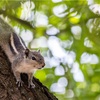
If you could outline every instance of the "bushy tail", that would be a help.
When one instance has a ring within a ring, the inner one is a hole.
[[[1,17],[0,19],[0,44],[4,43],[4,44],[8,42],[9,38],[11,33],[15,31],[11,28],[11,26],[6,23]]]

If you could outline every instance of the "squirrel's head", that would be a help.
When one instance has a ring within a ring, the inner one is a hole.
[[[33,69],[40,69],[44,67],[45,65],[44,59],[42,55],[40,54],[40,50],[36,51],[31,51],[28,49],[26,49],[25,52],[25,58],[27,63],[33,67]]]

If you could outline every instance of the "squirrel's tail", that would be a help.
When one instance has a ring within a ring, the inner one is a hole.
[[[1,17],[0,19],[0,45],[3,43],[4,44],[8,43],[9,39],[11,33],[15,31],[11,28],[11,26],[6,23]]]

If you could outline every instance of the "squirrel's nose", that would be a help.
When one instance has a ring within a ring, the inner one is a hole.
[[[42,69],[45,65],[45,62],[42,66]]]

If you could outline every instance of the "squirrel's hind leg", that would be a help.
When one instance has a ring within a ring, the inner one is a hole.
[[[14,64],[12,64],[12,70],[14,75],[16,79],[16,84],[19,86],[17,87],[21,87],[23,85],[23,81],[21,79],[20,72],[16,71]]]

